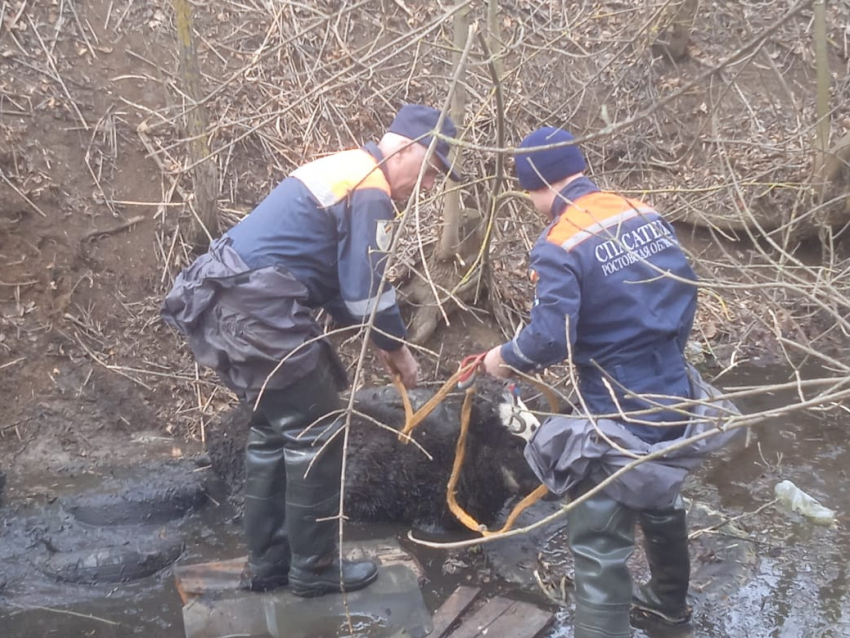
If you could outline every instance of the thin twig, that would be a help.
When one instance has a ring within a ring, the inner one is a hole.
[[[7,600],[6,603],[25,611],[34,610],[44,611],[72,616],[85,619],[92,620],[113,626],[124,626],[120,623],[113,621],[90,614],[86,614],[72,611],[55,608],[36,605],[23,605]]]
[[[766,503],[765,503],[752,512],[746,512],[733,517],[729,517],[714,525],[696,530],[690,533],[687,540],[693,540],[706,533],[717,530],[727,525],[743,519],[754,516],[777,503],[779,499],[774,499]]]
[[[80,241],[83,243],[98,237],[111,235],[119,233],[145,220],[145,216],[140,215],[138,216],[134,216],[123,223],[110,228],[90,231],[83,235]]]
[[[33,202],[19,189],[7,178],[1,167],[0,170],[0,178],[13,190],[42,217],[47,218],[47,214],[43,211]]]
[[[27,15],[27,19],[41,47],[44,52],[49,66],[52,72],[50,75],[61,87],[81,124],[86,131],[89,131],[89,126],[79,109],[56,66],[52,54],[48,50],[32,20]]]
[[[16,359],[5,363],[1,365],[0,366],[0,370],[10,367],[25,360],[27,358],[23,357],[20,357]]]

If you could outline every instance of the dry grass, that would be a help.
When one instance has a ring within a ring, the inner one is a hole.
[[[489,211],[497,159],[541,123],[569,127],[587,141],[583,145],[595,178],[603,186],[648,199],[671,218],[698,225],[703,229],[684,239],[703,278],[702,304],[695,339],[704,353],[715,354],[723,369],[772,350],[796,369],[805,364],[828,365],[836,392],[850,368],[828,354],[850,334],[847,264],[840,250],[842,226],[824,234],[824,248],[815,260],[796,241],[818,212],[809,182],[815,99],[810,2],[788,8],[771,1],[700,3],[690,58],[675,63],[652,46],[669,2],[501,2],[497,61],[504,100],[505,148],[495,146],[499,116],[489,61],[478,44],[473,44],[464,82],[468,103],[459,142],[469,180],[462,187],[463,205]],[[194,6],[210,142],[220,180],[219,206],[225,228],[240,220],[292,168],[315,156],[376,138],[402,102],[447,103],[453,72],[452,13],[470,3],[485,33],[485,12],[480,3],[462,2],[460,5],[402,0],[361,0],[359,3],[211,2]],[[193,105],[179,88],[175,50],[153,61],[147,52],[126,52],[137,63],[135,74],[168,105],[155,109],[121,96],[110,115],[95,122],[87,121],[72,80],[75,56],[95,60],[111,47],[73,0],[61,0],[51,10],[53,21],[40,21],[25,0],[0,1],[0,24],[4,25],[0,56],[10,61],[0,83],[3,110],[24,117],[43,107],[45,99],[61,106],[77,121],[90,143],[86,158],[95,197],[115,213],[130,204],[108,185],[120,157],[119,148],[137,138],[161,171],[161,201],[155,202],[159,294],[192,258],[176,220],[191,216],[191,170],[180,123]],[[164,336],[157,320],[157,296],[131,301],[138,304],[122,324],[126,334],[107,333],[73,304],[60,317],[93,362],[164,396],[160,415],[172,429],[203,438],[205,423],[229,401],[184,352],[173,353],[177,340]],[[526,318],[531,291],[525,277],[526,255],[542,225],[519,196],[499,199],[489,256],[493,274],[488,307],[506,336]],[[409,209],[410,219],[390,273],[399,280],[418,272],[419,253],[434,245],[439,227],[439,198],[417,200]],[[133,2],[114,1],[104,21],[108,33],[139,28],[150,34],[155,46],[172,45],[170,7],[164,0],[134,7]],[[848,46],[841,25],[847,22],[847,6],[829,6],[835,96],[846,95]],[[23,162],[2,162],[1,180],[40,215],[35,198],[43,184]],[[831,116],[835,139],[850,127],[850,107],[836,98]],[[20,147],[14,124],[0,123],[5,138]],[[117,220],[104,232],[123,232],[128,219]],[[145,117],[141,127],[128,116],[140,112]],[[824,402],[835,399],[825,388],[818,391]]]

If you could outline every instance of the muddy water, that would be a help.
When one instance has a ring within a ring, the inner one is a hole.
[[[744,517],[734,523],[747,537],[721,539],[730,547],[745,543],[757,559],[746,568],[730,565],[708,550],[695,552],[699,576],[693,583],[694,622],[689,630],[635,632],[635,636],[695,636],[709,638],[836,638],[850,636],[850,596],[847,579],[850,534],[848,530],[850,448],[843,410],[826,413],[796,413],[758,426],[752,445],[732,451],[714,460],[687,484],[686,495],[732,516],[750,514],[773,499],[773,485],[786,478],[840,513],[836,528],[822,528],[772,505],[756,515]],[[184,636],[180,602],[168,572],[127,584],[100,586],[46,584],[35,576],[31,583],[11,582],[0,599],[0,637],[27,638],[38,636],[92,636],[96,637],[151,636],[178,638]],[[541,595],[532,587],[521,590],[498,579],[484,553],[427,551],[410,544],[428,578],[422,592],[428,606],[435,609],[459,583],[482,585],[488,591],[504,593],[542,602]],[[215,498],[219,505],[212,504],[180,524],[186,547],[183,563],[242,555],[240,528],[223,499]],[[725,388],[787,381],[783,371],[748,370],[723,378]],[[794,396],[765,395],[740,403],[743,410],[750,412],[789,403]],[[391,526],[352,527],[352,537],[403,537],[407,530]],[[572,636],[570,607],[554,608],[557,620],[548,635],[552,638]],[[550,542],[549,562],[568,561],[562,548]],[[0,511],[0,519],[8,534],[9,525],[9,508]],[[696,549],[711,547],[703,539],[693,542]],[[726,580],[724,588],[714,582]]]
[[[691,481],[689,493],[715,503],[718,508],[731,515],[754,511],[774,498],[773,487],[786,478],[837,512],[837,525],[833,528],[819,527],[777,506],[740,522],[739,526],[748,531],[759,558],[758,568],[752,580],[727,600],[710,601],[697,615],[695,635],[708,637],[761,636],[773,638],[836,638],[850,636],[850,595],[848,591],[847,570],[850,559],[850,488],[847,474],[850,463],[849,417],[842,409],[834,409],[826,413],[798,412],[757,426],[754,443],[726,460],[715,460],[703,474],[703,482]],[[724,379],[724,386],[749,386],[790,381],[782,371],[749,370]],[[759,411],[797,401],[794,396],[762,395],[740,405],[747,412]]]
[[[33,638],[43,636],[117,638],[127,636],[155,636],[165,638],[183,637],[182,606],[169,571],[128,583],[89,585],[57,583],[35,570],[24,579],[10,578],[4,595],[0,593],[0,638]],[[233,520],[234,514],[221,495],[212,494],[219,504],[211,503],[180,523],[177,528],[185,543],[185,550],[180,560],[192,563],[243,555],[239,525]],[[129,541],[133,541],[134,527],[123,527]],[[33,547],[33,562],[44,548]],[[35,510],[25,509],[21,514],[35,516]],[[141,528],[138,533],[150,534],[152,530]],[[0,531],[0,543],[4,539]]]

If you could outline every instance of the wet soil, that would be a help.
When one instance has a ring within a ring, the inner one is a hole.
[[[778,505],[735,523],[747,533],[758,555],[759,565],[753,579],[728,598],[708,602],[702,615],[697,616],[697,635],[714,636],[827,637],[834,638],[850,635],[850,592],[847,585],[847,553],[850,548],[849,514],[850,490],[846,478],[850,452],[847,443],[844,410],[839,408],[824,412],[816,411],[780,417],[756,429],[754,443],[725,462],[713,462],[703,476],[690,482],[690,491],[696,497],[712,501],[727,514],[751,512],[774,499],[773,489],[782,479],[788,479],[828,507],[837,510],[837,522],[833,527],[822,527]],[[788,381],[789,373],[783,370],[745,370],[725,380],[726,385],[748,386],[768,382]],[[791,397],[774,395],[743,403],[745,409],[756,410],[768,405],[781,405]]]
[[[839,420],[832,413],[781,418],[759,429],[751,446],[727,451],[689,479],[685,494],[693,503],[690,515],[691,532],[709,528],[691,541],[693,559],[691,593],[695,611],[691,632],[672,635],[713,638],[845,636],[850,628],[850,601],[846,578],[846,556],[850,546],[845,508],[848,498],[844,469],[850,460]],[[72,635],[111,636],[156,635],[168,638],[183,636],[181,606],[167,570],[129,583],[70,586],[44,578],[11,579],[0,601],[0,621],[11,638],[39,635]],[[387,525],[351,525],[348,538],[355,543],[357,538],[396,537],[421,562],[427,579],[422,588],[426,603],[434,610],[461,582],[484,586],[486,591],[511,594],[559,610],[550,636],[570,636],[570,557],[564,546],[563,531],[554,528],[532,543],[515,543],[520,551],[474,550],[426,550],[406,539],[407,526]],[[238,517],[212,483],[213,497],[200,511],[178,522],[176,529],[185,546],[180,563],[243,555]],[[786,478],[839,512],[837,527],[822,528],[775,505],[748,516],[773,499],[773,486]],[[1,512],[6,543],[15,538],[20,521],[37,515],[45,506],[12,500]],[[784,370],[746,370],[726,379],[726,385],[748,385],[756,381],[776,381],[788,375]],[[63,498],[80,489],[90,490],[94,481],[81,479],[57,487]],[[646,575],[639,549],[632,561],[638,579]],[[726,518],[744,515],[727,527],[714,528]],[[789,397],[773,396],[770,405],[782,405]],[[763,405],[742,403],[744,410],[763,409]],[[647,636],[671,636],[649,627]],[[457,531],[442,536],[446,541],[459,538]],[[143,528],[123,528],[133,537]],[[46,551],[35,542],[32,554]],[[529,577],[536,569],[540,584]]]

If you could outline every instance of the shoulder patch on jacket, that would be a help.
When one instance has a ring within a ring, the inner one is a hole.
[[[393,221],[378,220],[375,240],[377,248],[384,252],[388,251],[391,245],[393,237]]]

